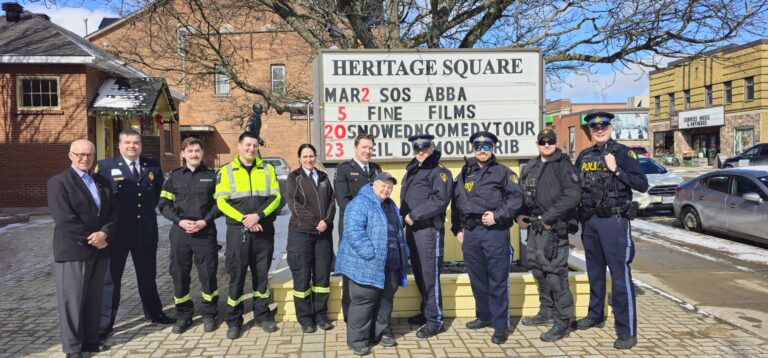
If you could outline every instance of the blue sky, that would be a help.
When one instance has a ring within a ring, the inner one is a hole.
[[[565,83],[554,90],[546,86],[545,98],[552,99],[568,98],[575,102],[625,102],[628,97],[648,95],[648,82],[647,75],[637,67],[628,68],[620,72],[615,71],[609,64],[595,67],[595,74],[588,75],[571,74],[565,79]],[[57,7],[47,7],[39,2],[19,1],[29,11],[48,14],[53,22],[81,36],[85,35],[86,23],[82,20],[87,19],[87,27],[89,32],[95,31],[103,17],[118,17],[117,12],[113,5],[105,4],[105,1],[85,1],[74,0],[66,2],[67,6]]]

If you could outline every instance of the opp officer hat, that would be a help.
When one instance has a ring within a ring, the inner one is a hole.
[[[408,139],[411,143],[414,149],[420,149],[427,148],[431,146],[434,139],[434,135],[426,134],[420,134],[414,135],[409,137]]]
[[[614,114],[608,112],[604,112],[594,112],[586,115],[584,119],[588,126],[598,125],[605,126],[610,125],[611,121],[615,116]]]
[[[556,134],[553,130],[545,128],[540,131],[537,136],[537,141],[539,141],[543,139],[544,138],[548,138],[550,142],[556,142],[557,140]]]
[[[495,145],[498,141],[497,136],[487,131],[479,131],[472,134],[469,138],[469,142],[473,144],[486,144]]]
[[[397,184],[397,180],[391,175],[387,172],[380,172],[375,176],[374,181],[385,181],[389,180],[390,181],[395,185]]]

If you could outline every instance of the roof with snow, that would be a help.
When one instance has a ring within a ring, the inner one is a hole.
[[[154,109],[161,94],[165,93],[167,99],[172,110],[175,112],[175,107],[171,99],[171,94],[163,79],[147,77],[135,78],[114,77],[105,79],[102,83],[97,95],[89,108],[89,111],[121,111],[152,112]]]

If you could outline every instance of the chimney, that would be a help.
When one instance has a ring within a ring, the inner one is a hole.
[[[6,2],[2,4],[2,8],[5,12],[6,22],[19,22],[23,9],[21,5],[17,3],[13,2]]]

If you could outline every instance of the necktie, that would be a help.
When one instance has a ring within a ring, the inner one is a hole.
[[[312,173],[312,178],[314,182],[316,187],[319,185],[318,180],[318,178],[316,170],[313,170]]]
[[[131,172],[135,179],[138,180],[138,172],[136,162],[134,161],[135,162],[131,162],[130,167],[131,165]]]
[[[366,175],[367,177],[369,174],[368,167],[366,164],[363,168],[364,172]]]

